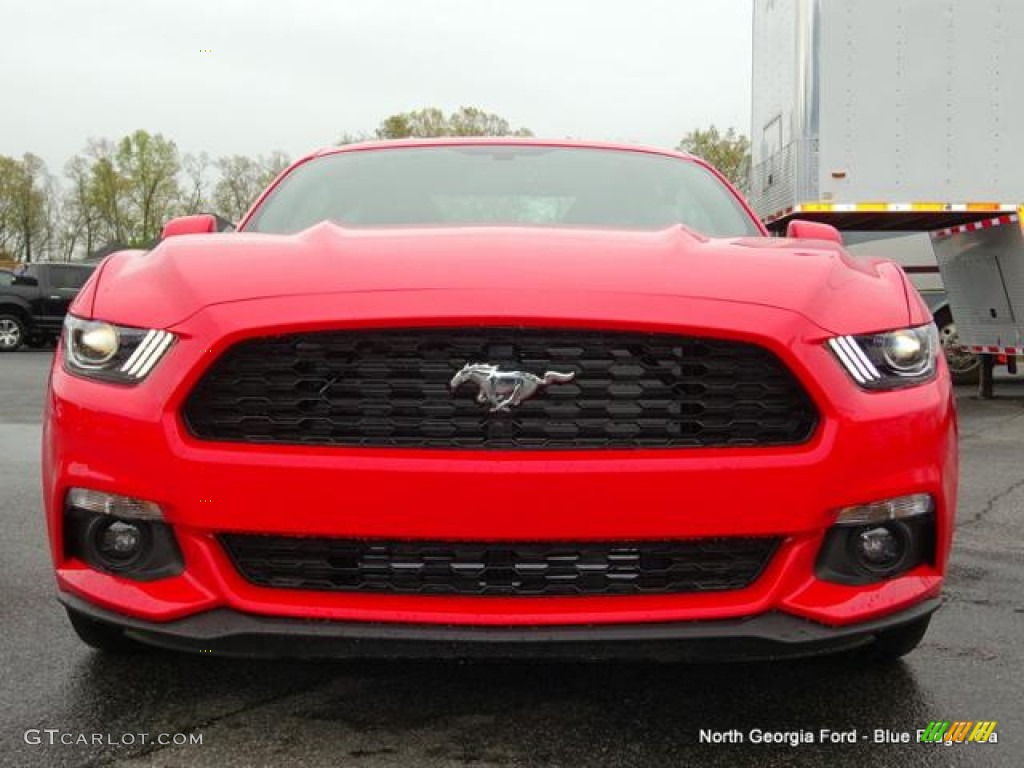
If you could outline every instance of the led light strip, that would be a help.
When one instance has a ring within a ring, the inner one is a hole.
[[[174,339],[173,334],[159,330],[150,330],[126,362],[121,366],[121,371],[129,376],[140,380],[146,377],[156,364],[162,357]]]
[[[881,375],[875,366],[865,354],[855,338],[848,336],[841,336],[829,339],[828,344],[850,374],[859,384],[863,385],[882,379]]]
[[[153,342],[157,331],[151,330],[147,332],[142,341],[129,358],[123,365],[121,369],[122,372],[127,372],[146,351]]]

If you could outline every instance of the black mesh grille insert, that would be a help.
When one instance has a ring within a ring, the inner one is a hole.
[[[522,328],[431,328],[419,329],[333,331],[246,340],[229,349],[202,378],[186,402],[183,416],[192,433],[200,439],[234,442],[355,446],[508,449],[578,449],[790,445],[808,441],[817,424],[817,412],[808,395],[781,361],[768,350],[749,343],[651,333]],[[525,371],[542,377],[548,371],[575,374],[572,382],[548,384],[509,412],[493,413],[476,399],[478,386],[467,382],[453,393],[448,386],[454,374],[466,363],[491,363],[506,371]]]
[[[241,576],[258,586],[304,590],[423,594],[499,595],[604,595],[701,592],[743,589],[760,575],[778,544],[777,538],[717,538],[653,542],[571,542],[489,543],[485,542],[356,540],[241,534],[226,534],[219,537]]]

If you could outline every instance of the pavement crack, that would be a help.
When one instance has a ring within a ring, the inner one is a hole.
[[[998,503],[1009,496],[1017,490],[1024,487],[1024,477],[999,492],[988,498],[984,503],[982,509],[970,518],[961,522],[959,527],[970,527],[982,521],[995,507]]]
[[[212,726],[226,719],[258,709],[262,707],[298,694],[307,693],[330,684],[331,680],[321,681],[312,684],[293,687],[246,703],[234,709],[180,728],[179,733],[194,734]],[[115,755],[105,756],[81,763],[77,768],[99,768],[116,765],[122,760],[144,758],[166,749],[178,746],[174,744],[161,744],[151,743],[136,750]]]
[[[995,661],[1001,659],[1001,654],[994,650],[988,648],[970,647],[957,647],[940,643],[935,642],[927,644],[932,648],[943,654],[954,657],[972,659],[987,662]]]
[[[960,436],[961,440],[971,439],[983,436],[993,431],[1005,429],[1019,420],[1024,418],[1024,411],[1007,419],[998,421],[989,426],[982,427],[978,429],[969,431],[961,431]]]
[[[947,602],[962,604],[985,608],[1013,609],[1016,612],[1024,612],[1024,608],[1017,603],[1011,601],[999,600],[995,600],[988,598],[975,598],[953,592],[947,592],[945,595]]]

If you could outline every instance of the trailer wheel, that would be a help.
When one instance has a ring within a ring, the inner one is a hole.
[[[944,308],[934,316],[944,353],[954,384],[961,385],[975,385],[979,382],[981,359],[960,342],[956,327],[948,308]]]

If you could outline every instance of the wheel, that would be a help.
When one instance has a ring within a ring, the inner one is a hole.
[[[0,314],[0,352],[12,352],[20,348],[26,338],[26,329],[24,324],[18,316],[9,314]]]
[[[974,385],[978,383],[980,375],[980,358],[960,342],[956,327],[949,310],[945,309],[936,314],[935,319],[944,353],[954,384],[961,385]]]
[[[65,607],[73,629],[81,641],[93,648],[106,653],[121,654],[136,653],[144,649],[143,645],[125,636],[123,630],[113,625],[98,621],[70,608]]]
[[[881,632],[877,635],[874,643],[865,650],[870,659],[881,662],[894,661],[913,651],[920,643],[927,631],[931,619],[930,615],[897,628]]]

